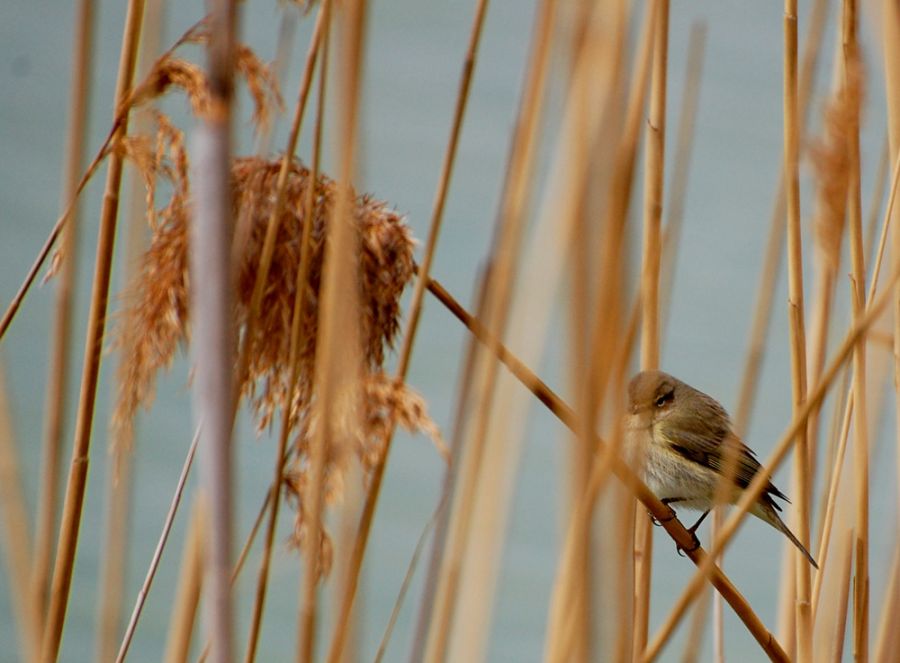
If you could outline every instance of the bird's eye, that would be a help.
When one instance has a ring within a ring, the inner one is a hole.
[[[661,408],[673,400],[674,396],[673,392],[669,391],[657,397],[655,404],[657,408]]]

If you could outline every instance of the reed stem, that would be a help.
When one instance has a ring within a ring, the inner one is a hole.
[[[41,632],[44,625],[53,560],[53,541],[59,507],[60,471],[68,396],[67,389],[71,364],[71,340],[80,233],[79,208],[73,203],[77,198],[79,176],[83,167],[92,86],[91,71],[94,23],[94,0],[79,0],[76,11],[69,109],[71,109],[65,159],[63,207],[73,205],[69,223],[63,232],[61,253],[64,258],[57,292],[47,397],[47,420],[42,452],[40,493],[35,538],[35,556],[32,568],[31,591],[38,621],[35,627]]]
[[[659,368],[660,345],[659,332],[659,287],[661,252],[661,223],[664,193],[667,67],[668,57],[669,0],[660,0],[656,18],[648,119],[645,142],[644,215],[641,287],[642,321],[640,363],[642,370]],[[634,614],[634,650],[636,656],[646,647],[650,607],[652,563],[652,523],[639,509],[636,514],[634,556],[635,561]]]
[[[199,444],[201,497],[205,519],[204,602],[205,624],[211,643],[211,658],[214,663],[230,663],[233,659],[232,600],[230,582],[232,556],[233,506],[232,434],[234,398],[232,382],[235,333],[231,302],[233,292],[231,193],[231,123],[237,22],[236,3],[231,0],[210,0],[210,38],[207,44],[207,65],[211,104],[210,113],[195,130],[192,182],[194,187],[195,216],[191,229],[192,349],[195,366],[193,393],[196,424],[201,427]]]
[[[99,231],[91,303],[86,339],[81,387],[72,456],[55,561],[50,600],[43,636],[41,659],[45,663],[56,661],[58,656],[70,590],[87,479],[91,436],[105,325],[123,163],[120,155],[110,154]],[[143,0],[130,0],[126,17],[115,96],[114,106],[117,110],[122,107],[133,82],[144,4]],[[127,131],[128,117],[126,113],[117,124],[112,136],[123,136]]]

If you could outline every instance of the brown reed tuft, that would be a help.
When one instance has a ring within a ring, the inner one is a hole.
[[[846,217],[849,161],[850,157],[848,140],[855,125],[863,94],[863,87],[861,62],[854,58],[846,73],[846,86],[837,90],[827,104],[824,114],[823,135],[812,141],[809,150],[817,181],[817,205],[813,236],[830,268],[836,269],[840,261],[840,248]]]
[[[343,478],[354,455],[367,476],[380,462],[387,444],[398,425],[411,433],[423,433],[430,438],[444,459],[449,461],[449,452],[445,446],[438,428],[429,415],[424,399],[403,382],[378,370],[362,378],[361,390],[354,390],[338,403],[339,421],[335,429],[339,436],[328,449],[325,467],[324,494],[327,505],[336,502],[343,495]],[[319,422],[313,407],[310,416],[303,419],[297,435],[296,454],[293,464],[286,472],[285,485],[297,511],[294,530],[293,542],[303,551],[308,544],[308,514],[303,502],[310,466],[307,460],[309,446],[316,435]],[[321,524],[316,530],[320,533],[319,574],[323,577],[329,573],[333,554],[333,545],[329,535]],[[351,403],[346,401],[355,397],[357,402]]]
[[[153,235],[138,276],[125,293],[125,305],[114,343],[130,348],[129,359],[121,365],[124,389],[120,393],[114,419],[119,425],[130,418],[140,404],[150,404],[158,370],[172,363],[179,342],[190,340],[190,313],[188,268],[188,228],[191,212],[188,183],[180,173],[175,179],[175,190],[167,206],[156,213],[157,223],[151,227]],[[290,323],[303,227],[303,201],[311,180],[309,170],[298,161],[292,162],[288,180],[287,197],[260,316],[250,343],[250,368],[240,390],[251,399],[260,429],[267,427],[275,410],[288,404],[288,360]],[[399,328],[400,295],[413,274],[413,238],[400,215],[369,195],[354,195],[356,224],[361,246],[360,265],[361,325],[365,359],[370,370],[378,370],[385,361],[385,347],[391,345]],[[241,329],[245,325],[281,159],[238,158],[232,168],[235,216],[249,219],[249,229],[238,247],[235,320]],[[306,416],[312,392],[317,322],[317,302],[322,270],[325,230],[335,200],[336,184],[323,174],[315,182],[311,256],[301,340],[299,385],[291,400],[293,428],[299,417]],[[168,172],[173,168],[161,164],[156,172]],[[175,150],[175,162],[184,154]]]
[[[163,95],[173,88],[178,89],[186,94],[194,114],[203,118],[210,110],[210,93],[206,75],[201,67],[189,61],[175,57],[174,51],[184,44],[205,44],[209,39],[209,28],[205,20],[184,34],[172,48],[157,59],[146,78],[132,90],[125,104],[127,108],[134,108]],[[237,44],[235,56],[235,72],[244,78],[253,101],[253,121],[257,128],[265,127],[273,110],[282,108],[283,104],[273,70],[258,58],[252,49],[243,44]]]

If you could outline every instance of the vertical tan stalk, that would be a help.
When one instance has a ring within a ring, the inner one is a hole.
[[[616,151],[604,200],[603,221],[598,233],[599,247],[594,251],[601,256],[595,278],[593,314],[587,348],[589,355],[577,432],[594,449],[594,432],[610,381],[615,396],[608,405],[615,418],[625,405],[618,401],[624,391],[621,384],[635,334],[622,333],[620,296],[624,269],[625,221],[627,217],[641,123],[650,75],[659,2],[646,5],[627,94],[623,117],[619,117],[611,112],[597,117],[603,122],[597,131],[601,146],[604,139],[615,142]],[[570,556],[578,544],[584,546],[589,539],[596,498],[613,470],[622,436],[617,434],[598,458],[592,453],[589,483],[571,516],[551,601],[545,657],[552,661],[567,660],[573,649],[569,627],[580,601],[578,586],[585,581],[578,576],[579,567]],[[633,561],[634,513],[633,502],[618,503],[616,492],[609,500],[610,525],[621,539],[621,545],[613,545],[608,552],[611,559],[598,572],[608,574],[610,587],[606,610],[614,609],[614,625],[607,635],[611,642],[605,654],[620,659],[630,658],[633,647],[634,593]],[[615,55],[600,50],[611,62],[609,94],[612,100],[625,85],[623,64]],[[598,34],[587,44],[622,41],[626,28],[623,11],[622,18],[612,25],[613,35]],[[586,70],[590,70],[589,57],[598,57],[586,51]],[[634,326],[629,329],[637,330],[635,307]]]
[[[820,572],[816,577],[812,601],[813,623],[818,605],[822,582],[822,575],[827,563],[831,532],[839,490],[845,450],[849,434],[849,427],[853,410],[854,392],[852,388],[847,392],[843,415],[843,422],[835,451],[831,459],[832,472],[826,484],[822,523],[819,539],[817,558],[820,565]],[[872,276],[866,299],[867,308],[871,305],[876,292],[884,253],[900,181],[900,157],[894,167],[894,172],[877,252],[872,271]]]
[[[648,122],[645,141],[644,216],[641,286],[642,322],[640,365],[642,369],[657,369],[659,365],[659,286],[661,243],[661,223],[663,198],[665,147],[666,99],[669,14],[669,0],[660,0],[656,19]],[[634,614],[634,655],[639,656],[646,646],[650,606],[652,557],[652,523],[640,509],[636,512],[634,556],[635,561]]]
[[[900,647],[900,630],[897,629],[897,625],[900,621],[900,541],[895,540],[893,560],[891,564],[891,571],[884,596],[879,627],[874,649],[874,661],[888,661],[891,654],[895,655]]]
[[[40,647],[40,632],[38,628],[38,614],[32,593],[28,591],[27,579],[32,571],[32,543],[28,525],[29,521],[23,486],[21,482],[18,457],[4,370],[0,364],[0,516],[4,525],[1,540],[6,553],[6,566],[10,587],[10,601],[19,629],[19,648],[22,660],[29,661],[35,660]],[[10,643],[7,650],[11,653],[14,649]]]
[[[570,379],[576,398],[575,407],[580,417],[580,427],[572,437],[568,466],[563,469],[567,495],[564,517],[570,520],[575,517],[588,485],[591,463],[595,452],[592,433],[597,420],[591,370],[597,355],[591,351],[591,307],[599,265],[594,257],[600,231],[596,211],[602,210],[608,196],[609,170],[596,146],[611,144],[622,110],[616,91],[623,89],[627,48],[629,12],[625,2],[612,2],[601,5],[582,2],[571,20],[573,57],[564,122],[552,178],[545,191],[539,228],[551,223],[557,228],[532,234],[529,263],[546,265],[549,257],[543,247],[562,243],[566,246],[560,257],[571,270],[570,306],[571,340],[568,344]],[[575,660],[591,660],[611,656],[617,640],[630,646],[630,630],[619,626],[632,623],[632,520],[622,545],[611,546],[595,537],[594,528],[600,524],[589,518],[572,529],[573,559],[560,558],[557,587],[570,593],[560,609],[572,609],[567,619],[573,636],[568,648]],[[609,508],[601,517],[608,521],[600,527],[619,528],[620,521],[632,515],[627,493],[616,492],[625,509]],[[547,651],[554,651],[558,627],[552,619],[555,610],[552,603],[548,630]],[[601,616],[608,608],[611,595],[625,599],[612,620]],[[634,322],[624,344],[631,348],[636,335],[639,308],[634,305],[629,322]],[[627,573],[620,572],[620,563],[628,567]],[[614,549],[600,552],[598,545]],[[605,578],[615,578],[615,583],[606,582]],[[526,281],[523,291],[531,288]],[[608,588],[599,593],[597,587]]]
[[[746,435],[757,393],[760,373],[765,352],[778,277],[781,267],[785,240],[784,235],[786,200],[786,185],[783,159],[770,218],[768,237],[758,287],[735,415],[735,429],[739,435]],[[800,128],[802,133],[807,122],[810,98],[816,72],[827,15],[828,3],[824,0],[815,0],[811,8],[799,75],[798,88],[799,116],[803,124]],[[714,597],[715,646],[720,661],[724,656],[724,637],[722,623],[722,606],[718,597]],[[794,611],[791,603],[785,614],[790,616],[790,628],[780,630],[787,649],[792,653],[795,631],[793,624]],[[710,534],[714,538],[724,522],[724,515],[720,509],[715,509]],[[784,587],[793,588],[793,566],[785,570]]]
[[[837,601],[838,615],[837,623],[834,629],[831,662],[836,663],[841,663],[843,656],[844,643],[852,569],[854,534],[850,529],[845,537],[845,543],[842,550],[840,572],[840,594]]]
[[[202,522],[202,511],[199,507],[199,503],[195,502],[189,526],[186,530],[187,535],[180,565],[181,571],[176,585],[177,589],[169,624],[168,636],[164,658],[165,663],[187,663],[193,631],[202,587],[203,565],[203,555],[202,544],[205,537]]]
[[[448,143],[445,152],[432,209],[431,222],[423,256],[408,312],[408,320],[399,354],[396,374],[398,379],[404,380],[407,373],[423,304],[424,292],[427,284],[442,224],[446,200],[448,194],[469,95],[469,90],[477,59],[477,54],[489,0],[479,0],[476,7],[463,64]],[[366,496],[354,545],[347,567],[347,576],[343,583],[337,622],[329,653],[329,661],[340,661],[343,650],[365,550],[391,446],[393,435],[389,435],[382,457],[374,469]]]
[[[293,159],[299,137],[317,59],[322,39],[324,18],[332,0],[322,0],[318,12],[316,22],[307,52],[291,129],[282,160],[275,192],[275,201],[268,222],[262,251],[254,283],[254,287],[248,312],[236,370],[234,409],[238,406],[240,390],[249,365],[250,349],[255,332],[255,326],[267,282],[285,201],[290,164]],[[247,231],[238,228],[239,236],[244,236]]]
[[[822,587],[829,557],[831,533],[837,506],[837,499],[840,490],[842,471],[847,443],[849,436],[849,428],[853,411],[853,396],[852,391],[847,400],[839,437],[833,460],[831,474],[826,485],[827,502],[825,506],[823,524],[816,555],[821,571],[816,575],[811,600],[812,622],[816,623]]]
[[[77,415],[73,451],[58,543],[48,612],[43,637],[41,658],[45,663],[55,661],[58,656],[69,595],[86,486],[91,436],[105,325],[123,161],[119,155],[110,155],[101,216],[83,367],[80,397]],[[126,18],[115,97],[115,109],[121,108],[133,80],[144,4],[143,0],[130,0]],[[127,114],[121,120],[114,134],[123,136],[127,130],[128,119]]]
[[[314,216],[314,191],[319,172],[324,107],[328,66],[330,5],[323,5],[323,20],[324,30],[317,105],[317,113],[314,137],[312,165],[304,208],[304,223],[301,241],[301,258],[295,282],[295,297],[291,323],[289,355],[290,372],[288,394],[293,394],[299,377],[300,332],[307,299],[307,282],[310,264],[311,243],[310,239]],[[284,406],[281,431],[279,437],[269,508],[269,516],[266,526],[266,535],[260,567],[248,641],[244,659],[245,663],[252,663],[255,659],[265,600],[272,552],[274,544],[288,442],[291,426],[291,397]]]
[[[803,288],[799,172],[799,128],[797,90],[797,0],[784,0],[784,155],[787,209],[787,237],[789,284],[789,310],[793,405],[795,414],[801,409],[806,399],[806,382],[807,378]],[[811,661],[810,580],[810,566],[798,550],[795,555],[798,660],[804,663]],[[797,487],[797,535],[804,546],[809,546],[809,504],[810,498],[807,427],[803,426],[798,432],[795,460],[795,483]]]
[[[855,548],[856,570],[854,589],[854,659],[863,663],[868,660],[868,545],[869,531],[868,408],[866,400],[866,344],[855,347],[853,361],[854,438],[855,518]],[[859,124],[859,100],[856,94],[849,112],[848,134],[848,183],[847,196],[851,261],[852,265],[851,292],[853,318],[856,323],[862,318],[865,307],[865,275],[860,187]],[[842,37],[844,56],[844,95],[852,95],[850,77],[859,76],[856,36],[857,17],[855,0],[845,0],[843,4]]]
[[[200,428],[200,482],[202,506],[206,523],[204,597],[205,626],[211,643],[211,658],[214,663],[230,663],[233,659],[232,599],[230,585],[232,552],[233,500],[232,448],[233,398],[232,383],[234,339],[232,300],[234,271],[231,262],[232,227],[230,178],[232,101],[236,32],[236,6],[232,0],[209,0],[211,37],[207,46],[208,76],[211,100],[210,111],[195,131],[193,169],[195,215],[190,238],[192,320],[192,348],[195,367],[193,393],[195,420]]]
[[[891,159],[891,164],[900,158],[900,7],[892,0],[884,0],[881,4],[882,11],[881,22],[886,94],[887,100],[887,121]],[[894,310],[893,349],[894,363],[895,414],[897,426],[897,469],[900,473],[900,288],[895,299]],[[895,268],[900,262],[900,208],[894,208],[892,215],[892,264]],[[898,481],[898,500],[900,500],[900,481]]]
[[[134,425],[136,419],[132,418],[123,427],[122,437],[112,443],[105,470],[105,540],[102,546],[101,576],[99,589],[96,642],[97,660],[107,662],[115,659],[121,634],[123,601],[125,590],[126,570],[130,547],[129,534],[133,487]],[[125,214],[127,225],[124,240],[124,258],[121,276],[123,285],[131,282],[138,269],[141,254],[147,242],[144,183],[138,169],[132,169],[129,178],[129,202]],[[163,0],[150,0],[146,8],[137,68],[137,79],[144,81],[160,51],[163,16]],[[136,112],[133,122],[135,135],[153,135],[152,116],[147,108]],[[118,357],[119,362],[125,361],[127,350],[122,347]],[[112,389],[113,393],[122,386],[117,378]]]
[[[740,435],[746,434],[757,391],[759,374],[764,354],[775,289],[782,259],[786,197],[786,185],[782,160],[775,198],[770,219],[769,232],[763,265],[761,271],[748,345],[735,416],[735,430]],[[799,116],[804,124],[799,129],[804,132],[810,105],[811,91],[813,87],[827,15],[828,0],[815,0],[811,6],[798,83]]]
[[[38,632],[42,630],[46,610],[53,555],[53,540],[59,503],[60,469],[67,402],[67,387],[70,370],[72,314],[79,247],[79,211],[76,205],[63,232],[61,253],[64,258],[57,293],[47,398],[47,421],[42,452],[40,497],[36,523],[35,555],[30,588],[35,606]],[[72,77],[69,106],[71,110],[65,160],[63,208],[69,207],[76,198],[79,180],[85,157],[85,143],[92,86],[90,74],[93,48],[94,0],[80,0],[77,4],[73,50]]]
[[[339,443],[338,428],[341,419],[350,419],[351,411],[346,411],[346,404],[355,402],[361,371],[361,358],[359,345],[357,275],[359,251],[351,222],[352,190],[357,144],[358,119],[362,74],[362,55],[364,48],[366,5],[364,0],[358,0],[341,7],[339,26],[340,62],[340,86],[338,132],[340,137],[340,185],[333,215],[329,222],[324,269],[315,366],[317,403],[320,425],[311,442],[310,457],[310,479],[304,496],[307,502],[306,566],[303,579],[302,604],[299,619],[297,661],[310,661],[314,659],[318,602],[317,588],[320,576],[321,517],[326,456],[331,446]]]
[[[674,279],[677,253],[676,248],[680,245],[681,231],[683,225],[685,202],[692,152],[703,65],[705,54],[708,28],[706,22],[695,22],[691,28],[684,86],[672,162],[675,166],[671,172],[671,186],[666,213],[667,217],[663,237],[660,284],[661,329],[665,330],[670,309],[672,286]]]
[[[425,650],[425,660],[442,661],[447,657],[471,660],[482,656],[486,638],[485,624],[490,620],[494,585],[480,588],[482,599],[476,604],[473,592],[478,593],[472,582],[474,575],[465,573],[465,564],[473,564],[472,523],[483,525],[488,517],[503,521],[509,481],[514,464],[497,467],[496,447],[487,452],[497,382],[498,366],[491,353],[480,347],[475,351],[468,407],[471,412],[460,434],[461,456],[450,504],[450,516],[447,522],[447,542],[442,553]],[[546,0],[538,5],[533,42],[507,170],[506,184],[502,195],[491,265],[485,288],[485,320],[497,343],[505,332],[510,317],[513,278],[518,264],[518,251],[525,224],[536,154],[556,11],[556,0]],[[475,572],[485,570],[480,562],[495,563],[499,549],[498,537],[487,533],[476,542],[483,555]],[[497,490],[492,491],[484,485],[488,474]],[[493,469],[485,471],[481,459]]]

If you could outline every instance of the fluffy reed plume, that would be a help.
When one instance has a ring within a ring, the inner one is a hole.
[[[338,185],[322,174],[312,183],[310,171],[296,159],[291,164],[281,222],[260,313],[249,339],[249,368],[240,389],[249,399],[260,430],[268,427],[276,411],[289,405],[296,446],[287,485],[299,497],[306,477],[308,440],[312,439],[317,424],[310,406],[313,398],[319,293],[325,250],[326,225],[332,217]],[[150,200],[158,176],[170,181],[174,190],[166,207],[147,211],[152,237],[135,280],[128,288],[114,343],[127,349],[127,360],[120,365],[121,385],[113,421],[115,432],[124,431],[139,405],[151,404],[158,370],[171,364],[179,345],[190,340],[189,227],[191,220],[190,188],[187,178],[187,159],[180,133],[160,113],[156,144],[146,137],[131,137],[115,146],[143,170]],[[365,194],[355,196],[354,218],[360,246],[360,326],[366,369],[360,403],[347,405],[362,416],[346,416],[347,421],[361,421],[359,430],[345,430],[329,452],[326,468],[326,498],[333,502],[342,492],[342,478],[349,459],[340,449],[352,450],[366,472],[378,464],[392,429],[397,425],[427,434],[446,457],[439,433],[420,396],[381,372],[387,353],[399,331],[400,295],[414,273],[413,240],[403,218],[384,203]],[[235,239],[236,274],[236,325],[246,333],[251,298],[274,199],[281,159],[237,158],[232,167],[233,214],[238,221]],[[291,395],[289,361],[290,327],[305,219],[304,204],[309,186],[314,186],[309,270],[301,331],[299,380]],[[323,529],[320,574],[330,569],[331,543]],[[306,516],[298,499],[296,540],[303,547]]]
[[[823,135],[810,144],[810,153],[817,179],[817,208],[814,226],[814,238],[830,268],[836,269],[840,261],[840,248],[846,216],[849,158],[848,140],[853,124],[853,120],[861,105],[861,98],[863,94],[861,64],[857,59],[846,73],[847,87],[837,91],[825,109]]]
[[[326,504],[335,503],[343,494],[343,478],[353,453],[368,476],[380,461],[390,438],[398,425],[410,432],[420,432],[430,437],[446,461],[450,454],[444,445],[438,428],[428,414],[425,401],[404,383],[382,372],[368,374],[362,381],[362,390],[354,390],[346,399],[356,398],[354,403],[338,403],[338,410],[343,413],[336,429],[337,437],[329,447],[325,465],[324,494]],[[306,461],[308,447],[315,438],[319,422],[313,407],[310,415],[302,420],[298,435],[295,460],[286,474],[286,486],[297,510],[293,541],[303,551],[308,546],[309,516],[302,500],[307,485],[309,465]],[[333,544],[321,522],[317,530],[320,534],[319,576],[326,576],[330,571],[333,555]]]
[[[290,165],[273,257],[258,316],[253,325],[247,325],[268,224],[273,211],[282,159],[247,158],[232,161],[233,217],[236,221],[233,257],[236,271],[235,324],[247,337],[249,364],[239,389],[248,399],[260,430],[268,428],[276,411],[290,407],[290,429],[296,440],[286,482],[290,494],[297,498],[296,542],[303,548],[308,519],[300,499],[308,468],[308,448],[317,424],[313,417],[314,379],[319,297],[325,251],[326,224],[333,217],[338,185],[323,174],[312,181],[311,171],[295,159]],[[142,175],[146,190],[147,222],[153,235],[135,278],[123,295],[124,305],[112,343],[127,350],[119,367],[121,386],[112,422],[114,444],[120,449],[130,444],[128,423],[140,405],[151,405],[157,373],[172,363],[179,345],[190,341],[189,233],[192,214],[188,161],[183,134],[162,112],[153,111],[157,127],[155,136],[126,136],[111,144],[108,151],[129,159]],[[414,273],[413,240],[403,217],[376,198],[353,192],[353,215],[359,248],[360,331],[365,367],[359,403],[344,404],[342,420],[360,422],[358,430],[345,430],[329,451],[326,466],[326,499],[333,502],[342,492],[342,479],[352,452],[366,472],[377,465],[395,426],[427,434],[446,458],[438,429],[427,413],[424,401],[407,387],[382,373],[386,352],[399,332],[400,296]],[[204,42],[209,34],[203,22],[183,36],[172,49],[157,60],[147,78],[130,93],[126,107],[139,106],[176,88],[186,94],[194,114],[200,117],[209,111],[210,95],[203,69],[172,54],[181,44]],[[273,104],[281,104],[272,74],[247,47],[238,48],[237,65],[255,101],[254,122],[259,125],[267,121]],[[290,384],[290,331],[306,216],[306,200],[312,186],[310,256],[300,334],[299,378],[292,392]],[[327,533],[321,528],[319,573],[326,574],[331,567],[332,547]],[[157,210],[156,201],[160,180],[171,190],[167,204]]]
[[[260,429],[267,427],[275,410],[288,404],[288,359],[290,323],[304,222],[303,203],[308,186],[315,186],[311,236],[311,257],[302,330],[300,382],[290,401],[293,428],[307,412],[312,392],[317,323],[317,300],[321,278],[325,230],[336,197],[336,184],[323,174],[312,185],[309,170],[294,160],[287,181],[287,198],[259,319],[249,343],[250,366],[240,390],[251,399]],[[191,212],[188,183],[178,174],[169,204],[155,214],[151,242],[135,282],[129,287],[115,343],[129,348],[129,360],[122,363],[123,381],[114,419],[119,425],[133,415],[138,405],[151,402],[157,371],[172,362],[179,343],[190,339],[190,314],[188,271],[188,226]],[[399,328],[399,296],[413,274],[413,239],[401,216],[383,202],[366,195],[355,196],[355,220],[361,248],[360,263],[361,325],[364,355],[369,369],[376,372],[384,363],[386,346],[390,347]],[[238,158],[232,168],[235,218],[239,219],[236,243],[237,269],[235,322],[241,327],[245,325],[281,160]],[[156,172],[180,171],[167,162],[184,158],[182,145],[170,142],[167,157],[156,163]],[[133,151],[138,140],[122,148]]]
[[[209,87],[203,69],[194,63],[175,57],[175,51],[184,44],[205,44],[209,38],[209,29],[206,21],[202,21],[182,36],[171,49],[162,55],[153,65],[148,75],[131,93],[126,104],[130,109],[162,96],[171,89],[178,89],[186,94],[195,115],[202,116],[208,112],[210,101]],[[247,45],[237,44],[235,56],[235,72],[245,80],[254,105],[253,121],[259,129],[265,127],[273,110],[283,105],[274,74],[269,66],[263,63]]]

